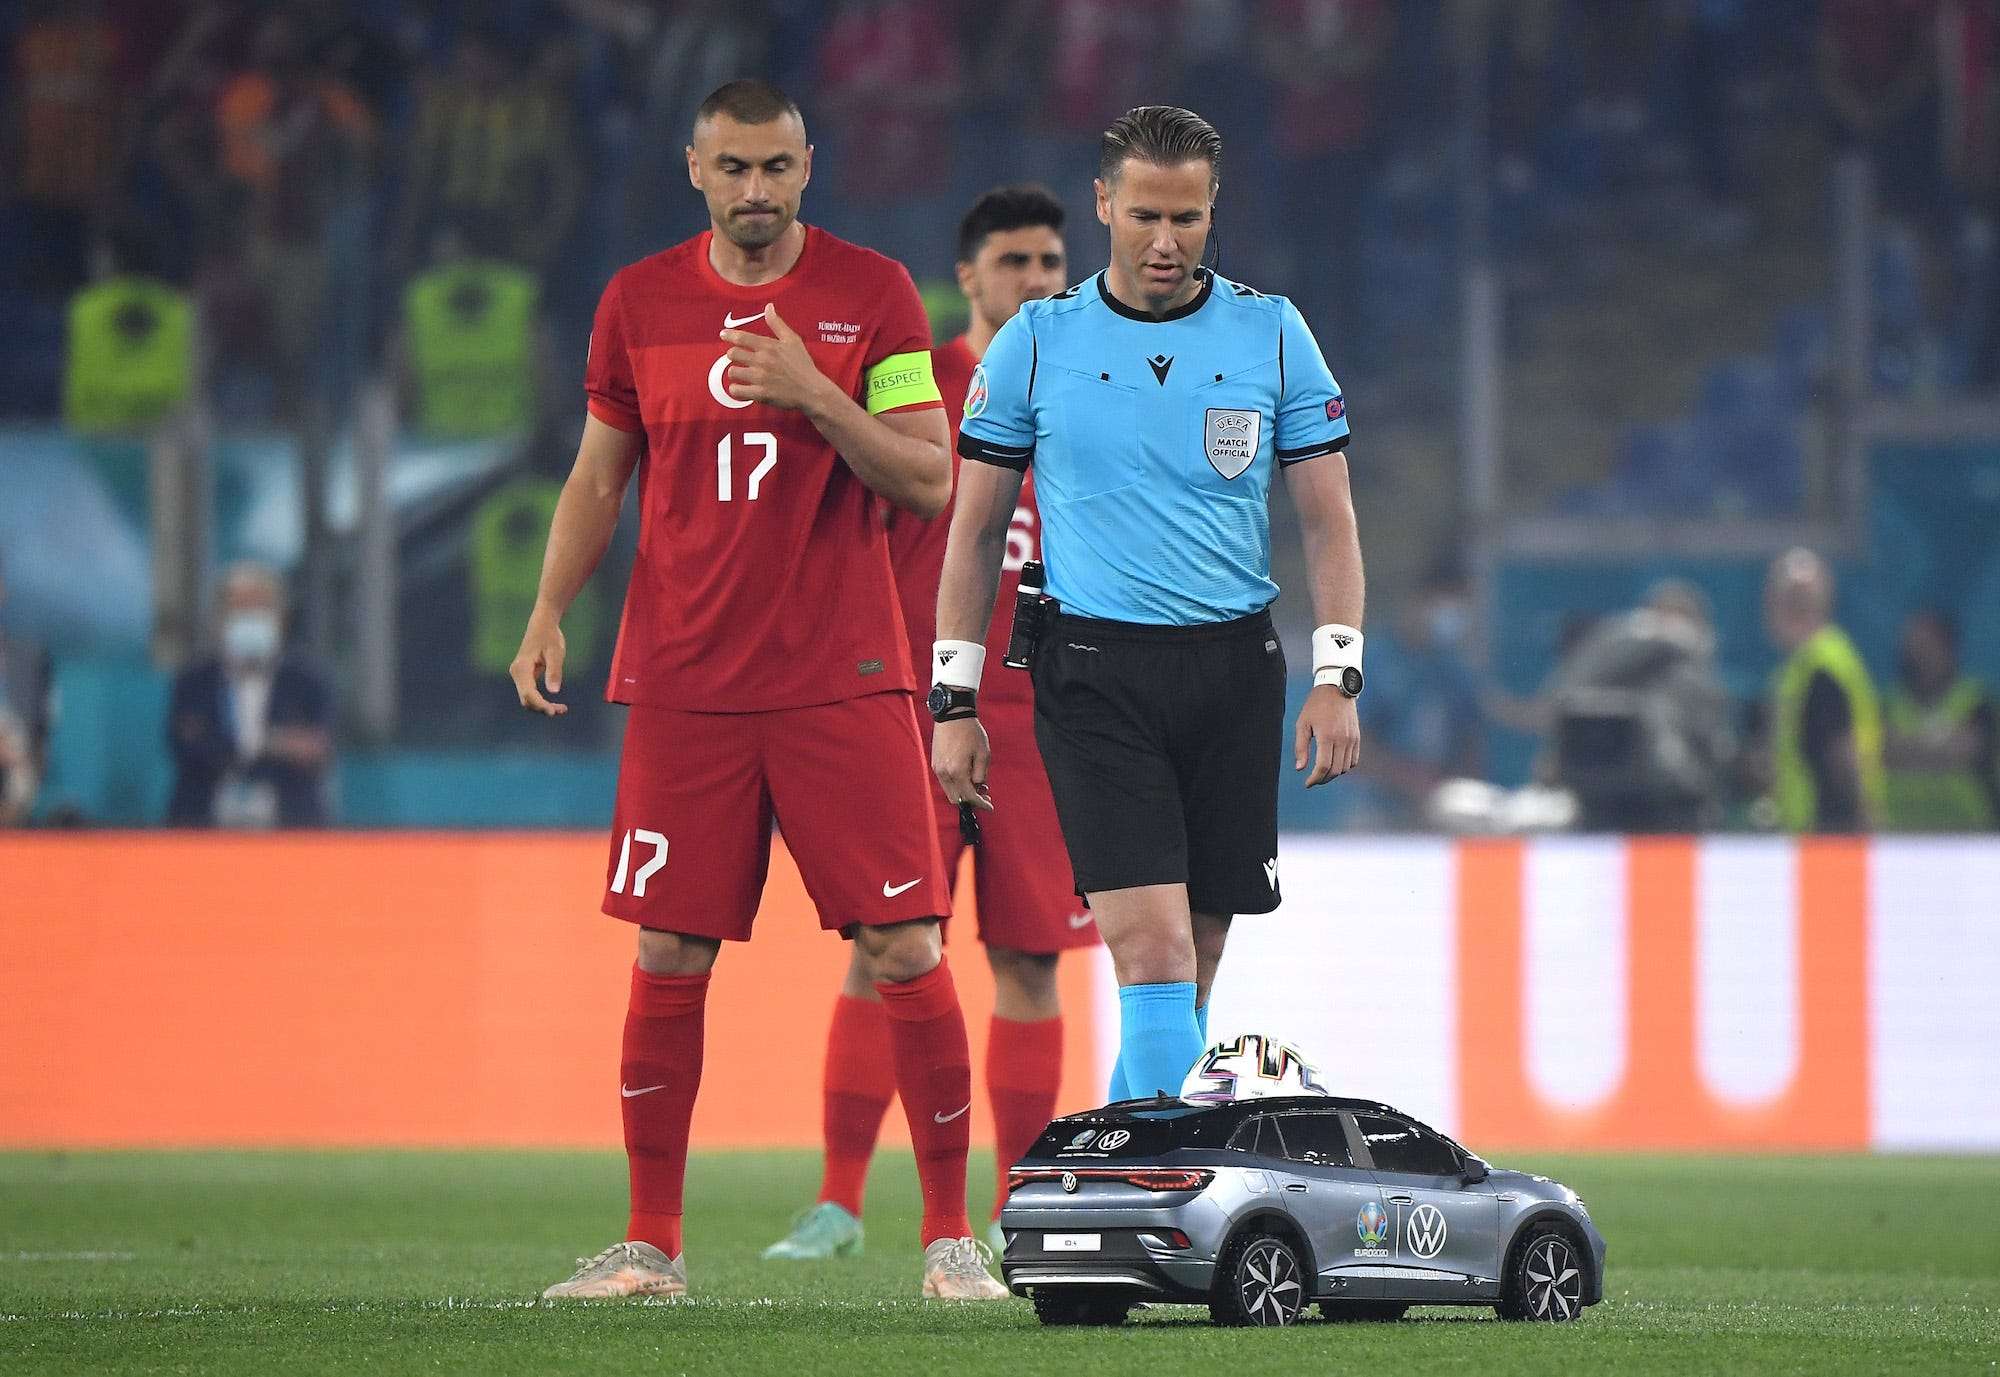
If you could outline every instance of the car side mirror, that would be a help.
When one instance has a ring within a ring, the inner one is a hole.
[[[1475,1157],[1467,1157],[1462,1164],[1460,1175],[1461,1182],[1468,1185],[1486,1181],[1490,1174],[1489,1166],[1482,1160]]]

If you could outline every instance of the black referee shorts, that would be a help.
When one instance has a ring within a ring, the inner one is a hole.
[[[1198,626],[1143,625],[1055,615],[1041,637],[1033,666],[1036,734],[1080,893],[1184,882],[1193,911],[1225,915],[1265,913],[1277,907],[1277,791],[1284,731],[1286,665],[1267,611],[1232,621]]]

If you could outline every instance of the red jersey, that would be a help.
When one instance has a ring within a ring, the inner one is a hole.
[[[928,685],[938,589],[955,499],[940,516],[926,522],[902,510],[891,515],[890,549],[913,661],[919,681]],[[1008,534],[998,596],[986,637],[988,653],[980,690],[982,702],[1033,702],[1030,675],[1002,665],[1010,633],[1020,570],[1025,561],[1039,558],[1039,520],[1031,471],[1026,473]],[[955,436],[976,360],[962,335],[934,351],[934,368]],[[954,495],[960,460],[954,442]]]
[[[605,695],[613,701],[694,711],[749,712],[808,706],[916,685],[874,496],[809,421],[798,412],[732,398],[724,388],[727,345],[717,337],[724,327],[770,332],[760,315],[769,303],[801,337],[819,368],[860,403],[871,372],[882,397],[909,396],[877,364],[930,349],[928,322],[907,270],[897,262],[809,226],[801,256],[784,278],[752,288],[729,283],[710,264],[710,231],[623,269],[608,284],[597,311],[586,374],[589,412],[603,423],[645,436],[639,471],[641,536]],[[938,406],[935,399],[874,408],[888,412]]]

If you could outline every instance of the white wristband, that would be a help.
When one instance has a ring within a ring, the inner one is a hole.
[[[931,683],[976,690],[980,683],[986,651],[985,646],[974,642],[954,640],[936,640],[933,646]]]
[[[1360,668],[1362,661],[1364,638],[1361,630],[1340,624],[1328,624],[1316,628],[1312,635],[1314,682],[1316,686],[1337,682],[1339,671],[1349,667]]]

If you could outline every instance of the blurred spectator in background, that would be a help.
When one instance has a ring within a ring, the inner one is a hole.
[[[1913,614],[1903,626],[1897,681],[1885,705],[1886,824],[1898,830],[1944,832],[1993,830],[2000,821],[2000,730],[1992,697],[1984,683],[1960,672],[1956,630],[1941,612],[1926,610]]]
[[[69,305],[63,419],[72,430],[86,435],[145,433],[190,402],[194,376],[194,310],[190,295],[166,282],[129,270],[111,239],[100,239],[93,251],[92,283],[75,294]]]
[[[364,200],[375,132],[372,117],[356,93],[316,63],[293,19],[280,10],[265,17],[257,29],[248,65],[224,82],[215,104],[215,133],[223,183],[240,218],[239,252],[211,255],[219,336],[233,346],[239,365],[273,368],[279,415],[294,418],[315,390],[313,381],[329,371],[325,352],[329,296],[334,281],[352,290],[330,232]]]
[[[1702,212],[1694,228],[1703,241],[1718,248],[1739,245],[1752,230],[1730,105],[1738,74],[1751,62],[1745,50],[1749,0],[1670,0],[1661,7],[1677,41],[1674,45],[1681,81],[1691,174],[1701,194]]]
[[[1359,288],[1366,270],[1360,256],[1359,195],[1377,172],[1381,93],[1397,17],[1387,0],[1263,0],[1258,13],[1257,46],[1264,70],[1273,83],[1272,151],[1277,159],[1273,219],[1289,240],[1290,261],[1277,266],[1274,278],[1291,283],[1289,294],[1316,329],[1341,332],[1350,348],[1363,337]]]
[[[100,0],[29,0],[6,69],[2,139],[11,197],[25,219],[30,256],[24,266],[33,285],[63,297],[84,283],[92,226],[103,216],[132,111],[127,94],[130,84],[119,32]]]
[[[950,194],[954,135],[953,111],[964,85],[956,31],[947,7],[923,0],[839,0],[824,31],[818,57],[819,97],[816,109],[824,121],[841,232],[907,265],[918,279],[941,271],[949,250],[937,228],[945,214],[940,202]]]
[[[399,349],[403,413],[411,431],[430,439],[465,439],[524,433],[533,428],[541,388],[543,347],[538,321],[541,288],[534,273],[489,254],[500,237],[482,221],[464,228],[440,230],[431,267],[413,277],[404,290]]]
[[[579,135],[569,91],[541,78],[498,26],[475,23],[460,30],[450,72],[432,79],[422,92],[409,136],[395,243],[396,260],[406,273],[419,266],[420,255],[442,230],[471,223],[493,226],[499,233],[489,248],[496,257],[540,275],[549,271],[571,229],[590,170],[587,147]]]
[[[1877,198],[1886,211],[1919,223],[1932,216],[1941,182],[1937,31],[1939,0],[1823,0],[1815,57],[1820,93],[1831,120],[1836,143],[1865,152],[1874,171]]]
[[[1692,832],[1719,824],[1734,755],[1731,704],[1716,667],[1716,642],[1709,600],[1693,585],[1672,579],[1656,586],[1643,607],[1600,623],[1564,661],[1552,694],[1549,753],[1537,773],[1577,797],[1579,827],[1585,831]]]
[[[34,800],[44,760],[51,680],[48,657],[41,649],[11,634],[7,627],[4,559],[0,559],[0,827],[23,822]]]
[[[1553,70],[1561,27],[1561,0],[1462,0],[1452,8],[1450,43],[1459,61],[1485,62],[1489,69],[1490,140],[1495,160],[1496,180],[1509,195],[1520,196],[1533,189],[1536,178],[1537,140],[1546,130],[1554,93]]]
[[[172,686],[167,735],[177,773],[166,819],[171,826],[263,829],[322,826],[330,821],[328,789],[333,761],[334,704],[331,689],[318,669],[284,651],[284,593],[277,573],[263,566],[244,563],[230,569],[221,589],[218,653],[181,671]]]
[[[1881,716],[1877,691],[1856,648],[1845,632],[1831,622],[1834,590],[1831,570],[1811,551],[1796,548],[1773,561],[1765,588],[1765,616],[1771,639],[1787,657],[1774,676],[1767,707],[1771,784],[1779,827],[1792,832],[1852,833],[1868,830],[1880,819],[1883,793]]]
[[[1448,778],[1482,776],[1486,722],[1477,676],[1466,658],[1471,593],[1461,573],[1442,567],[1431,572],[1389,634],[1372,637],[1369,691],[1360,699],[1368,745],[1359,772],[1388,803],[1388,826],[1423,826],[1431,794]]]
[[[696,109],[706,93],[743,74],[767,70],[772,20],[769,0],[685,0],[669,6],[650,0],[562,0],[564,9],[617,46],[632,94],[629,131],[603,171],[602,181],[608,192],[614,241],[607,246],[611,263],[629,263],[698,232],[706,223],[698,201],[691,205],[680,178],[670,173],[690,137]],[[591,282],[591,306],[600,282]]]

